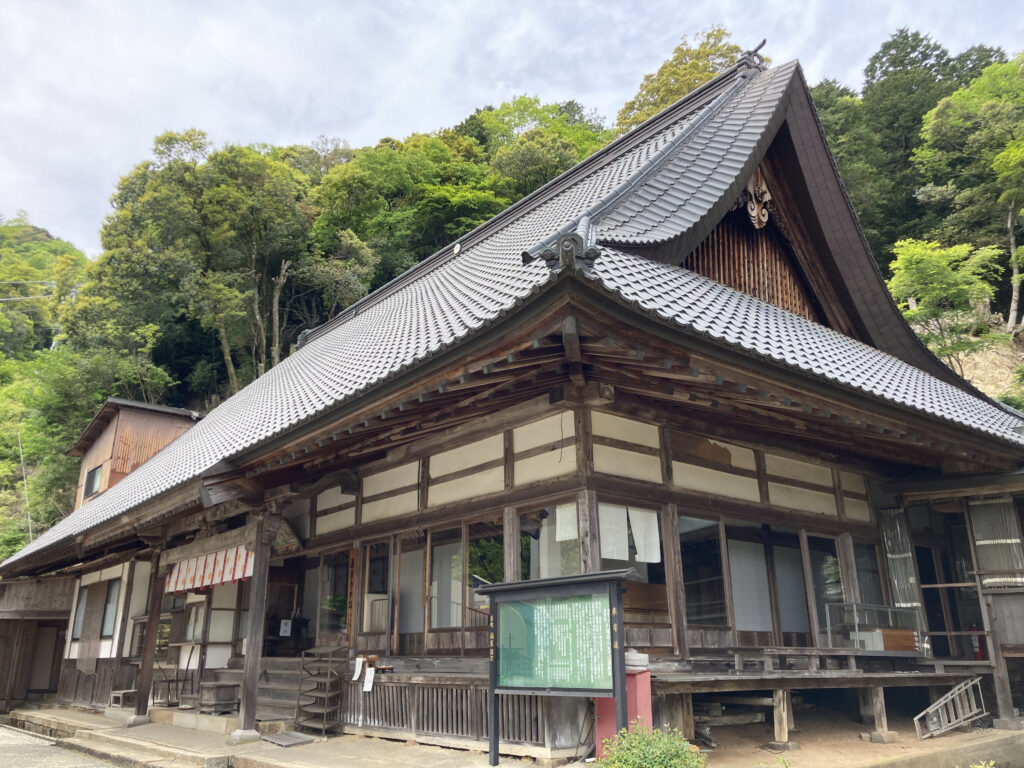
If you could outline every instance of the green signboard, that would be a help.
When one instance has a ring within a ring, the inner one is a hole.
[[[613,688],[611,624],[611,610],[608,593],[604,592],[568,596],[502,601],[497,603],[497,634],[498,688],[557,689],[609,691]]]
[[[498,766],[499,721],[499,696],[520,695],[614,697],[617,731],[627,727],[626,682],[621,597],[621,581],[635,575],[635,570],[629,569],[482,586],[476,593],[489,595],[491,610],[489,632],[490,658],[489,701],[489,765]]]

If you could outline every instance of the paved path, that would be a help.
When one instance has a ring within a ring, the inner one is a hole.
[[[0,768],[112,768],[109,764],[88,756],[55,746],[52,741],[8,726],[0,725]]]

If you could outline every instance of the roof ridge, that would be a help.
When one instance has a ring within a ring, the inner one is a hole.
[[[585,221],[587,234],[583,239],[586,247],[594,244],[587,241],[592,233],[592,227],[601,216],[652,175],[656,173],[671,159],[678,148],[703,129],[724,106],[749,80],[744,72],[727,88],[720,93],[698,113],[695,119],[689,123],[677,134],[666,142],[664,146],[620,184],[591,206],[582,214],[538,243],[523,252],[522,256],[524,264],[532,261],[539,256],[555,252],[551,249],[557,241],[567,234],[576,232]]]
[[[636,127],[614,140],[574,166],[480,225],[424,259],[380,288],[359,300],[319,326],[304,330],[295,345],[298,349],[394,294],[420,277],[425,273],[443,265],[467,248],[477,244],[508,223],[509,219],[515,219],[533,210],[604,165],[620,156],[624,148],[640,144],[677,119],[677,112],[684,106],[705,97],[711,92],[727,86],[732,79],[751,70],[761,71],[744,55],[734,64]]]

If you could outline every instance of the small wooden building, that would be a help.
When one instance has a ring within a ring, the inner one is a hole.
[[[885,687],[946,687],[978,674],[990,682],[1001,723],[1013,725],[1012,659],[1024,648],[1024,558],[1017,494],[1023,492],[1024,416],[981,395],[923,348],[889,297],[844,192],[796,62],[768,70],[749,53],[736,66],[303,338],[299,349],[125,478],[0,566],[7,579],[69,568],[80,573],[87,614],[126,566],[124,611],[110,643],[121,670],[135,670],[142,714],[152,689],[161,702],[200,682],[240,683],[242,731],[264,718],[295,717],[303,650],[381,657],[394,672],[378,676],[370,692],[350,680],[320,713],[339,728],[442,743],[483,741],[490,727],[485,714],[488,603],[475,590],[483,584],[631,567],[639,574],[623,595],[628,645],[651,654],[658,716],[691,727],[692,696],[708,692],[771,691],[783,710],[790,690],[855,689],[883,733]],[[502,703],[502,750],[550,758],[573,753],[588,709],[579,699],[514,697]],[[98,679],[84,696],[82,662],[106,641],[83,624],[79,637],[72,632],[61,690],[65,700],[100,704],[119,679]]]
[[[78,595],[80,585],[88,585],[93,576],[75,579],[82,567],[70,569],[62,568],[42,578],[13,580],[5,579],[0,583],[0,649],[10,662],[0,673],[0,711],[6,711],[17,702],[57,692],[64,658],[73,659],[72,649],[85,619],[85,603]],[[201,415],[188,410],[117,398],[109,398],[66,454],[82,458],[74,510],[113,486],[195,423]],[[93,601],[93,610],[98,612],[97,638],[108,640],[100,667],[106,669],[112,681],[116,657],[110,639],[115,614],[124,607],[120,602],[120,586],[133,570],[128,559],[111,568],[112,579],[106,593]],[[119,676],[127,687],[134,685],[135,667],[125,667]],[[100,688],[105,703],[111,686],[101,683]],[[89,674],[90,679],[97,675],[94,661]]]

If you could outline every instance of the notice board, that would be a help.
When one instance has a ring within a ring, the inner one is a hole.
[[[490,658],[489,707],[489,765],[498,765],[499,695],[522,695],[610,697],[615,699],[617,731],[627,726],[624,648],[621,596],[621,581],[636,574],[631,569],[521,582],[489,585],[477,589],[478,594],[486,594],[490,601],[489,636]]]
[[[496,638],[498,675],[497,686],[499,690],[512,688],[586,690],[611,694],[613,689],[611,622],[612,612],[608,592],[605,588],[602,592],[565,596],[501,601],[497,603]]]

